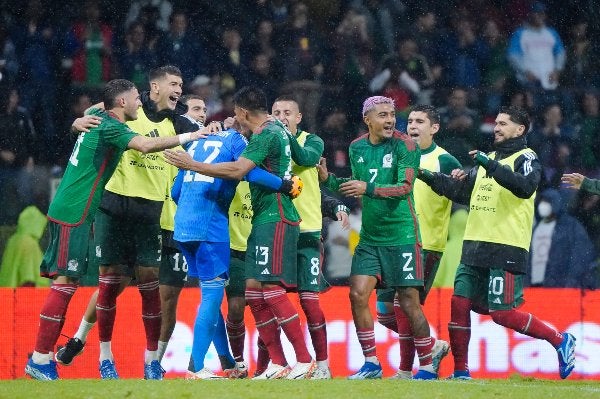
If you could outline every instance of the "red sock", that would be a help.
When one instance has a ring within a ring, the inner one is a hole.
[[[323,361],[328,359],[327,333],[325,316],[320,306],[319,299],[319,294],[315,292],[300,292],[299,294],[301,306],[307,319],[308,328],[315,353],[316,359],[318,361]]]
[[[244,349],[245,333],[245,324],[243,319],[238,322],[231,321],[228,315],[226,322],[226,328],[232,353],[234,358],[237,362],[241,362],[244,360],[243,353]]]
[[[362,329],[358,329],[357,327],[356,331],[358,339],[362,349],[363,355],[366,357],[377,356],[376,352],[375,337],[374,328]]]
[[[548,326],[535,316],[531,314],[512,309],[513,310],[495,310],[490,313],[493,319],[496,323],[532,337],[545,340],[552,344],[554,347],[558,347],[561,343],[563,338],[559,332]]]
[[[107,342],[111,341],[116,313],[116,302],[119,291],[121,277],[117,274],[101,274],[99,277],[99,292],[96,307],[97,321],[99,332],[99,342]]]
[[[54,347],[60,334],[64,321],[68,305],[77,288],[77,284],[59,284],[53,283],[50,291],[40,312],[40,322],[35,347],[35,351],[39,353],[46,354],[54,351]]]
[[[396,320],[396,316],[392,313],[381,313],[377,312],[377,318],[378,322],[388,329],[397,333],[398,333],[398,326]]]
[[[258,352],[257,355],[256,371],[255,374],[256,375],[262,374],[267,368],[270,360],[269,352],[261,337],[259,336],[257,343]]]
[[[282,348],[277,323],[277,319],[274,315],[264,299],[262,290],[247,288],[245,292],[246,300],[255,319],[256,328],[268,351],[269,356],[274,364],[286,366],[287,362]]]
[[[399,338],[400,354],[400,363],[399,370],[404,371],[412,371],[415,353],[415,343],[413,337],[412,329],[408,318],[400,306],[397,300],[394,300],[394,306],[395,320],[394,322],[397,326]]]
[[[451,320],[448,325],[451,349],[454,360],[454,371],[468,371],[468,349],[471,333],[471,323],[470,318],[471,300],[464,297],[453,295],[451,301]]]
[[[428,336],[429,337],[418,337],[414,336],[414,346],[419,357],[419,361],[420,367],[426,366],[432,364],[432,348],[435,341],[432,337]]]
[[[158,279],[137,285],[140,293],[142,301],[142,317],[144,325],[147,343],[147,351],[156,351],[158,348],[158,341],[160,336],[161,322],[161,308],[159,288],[159,284]]]
[[[282,287],[276,286],[263,289],[264,299],[273,313],[277,318],[277,322],[284,332],[294,349],[297,361],[303,363],[311,362],[312,358],[308,351],[304,338],[301,325],[297,311],[287,296],[285,291]]]

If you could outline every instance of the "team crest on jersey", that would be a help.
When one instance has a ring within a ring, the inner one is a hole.
[[[391,153],[389,154],[384,155],[382,162],[382,167],[385,168],[391,168],[392,166],[392,155]]]
[[[95,249],[96,257],[100,258],[102,255],[101,256],[102,251],[101,250],[101,246],[99,245],[97,245]]]
[[[67,268],[68,271],[77,271],[78,266],[78,262],[76,259],[72,259],[68,261]]]

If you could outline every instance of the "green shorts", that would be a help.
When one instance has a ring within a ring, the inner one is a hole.
[[[279,283],[288,288],[295,288],[297,285],[297,247],[299,235],[299,227],[282,222],[276,222],[257,225],[253,225],[247,244],[246,261],[246,278],[250,278],[267,283]]]
[[[523,291],[523,275],[514,274],[510,272],[500,269],[489,269],[476,267],[460,264],[457,270],[454,285],[454,295],[465,297],[471,299],[475,306],[490,310],[509,310],[518,307],[524,302]]]
[[[44,254],[40,268],[40,275],[44,277],[52,278],[56,276],[66,276],[73,279],[79,279],[87,273],[89,242],[92,231],[92,222],[84,221],[81,225],[72,227],[49,221],[48,226],[50,233],[50,241],[47,249]]]
[[[245,252],[235,250],[231,249],[230,252],[229,279],[229,283],[226,287],[227,298],[239,297],[244,298],[245,296]]]
[[[398,246],[376,246],[360,243],[356,247],[352,260],[351,275],[364,275],[377,277],[378,283],[378,288],[415,287],[423,287],[424,277],[422,254],[421,248],[414,244]]]
[[[297,248],[297,291],[322,292],[329,288],[329,284],[324,277],[322,271],[323,249],[320,232],[308,232],[304,233],[300,233]]]
[[[155,267],[159,268],[161,264],[162,236],[160,224],[141,223],[112,216],[99,209],[95,219],[95,235],[96,253],[99,265],[121,265]]]
[[[162,230],[163,237],[162,238],[162,245],[161,263],[159,269],[159,284],[169,286],[182,288],[188,280],[188,265],[185,258],[181,252],[177,247],[173,239],[173,232],[168,230]]]

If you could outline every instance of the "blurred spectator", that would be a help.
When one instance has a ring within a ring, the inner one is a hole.
[[[10,237],[6,244],[2,258],[0,269],[0,287],[49,286],[50,280],[40,276],[39,269],[43,256],[39,241],[43,234],[47,223],[47,218],[39,209],[32,205],[27,207],[19,214],[17,228],[16,232]]]
[[[123,48],[119,49],[117,56],[120,73],[118,74],[123,78],[134,82],[140,91],[149,86],[148,77],[148,72],[155,67],[158,66],[156,54],[147,44],[144,25],[140,22],[134,22],[129,27],[126,34]]]
[[[146,41],[149,48],[154,51],[156,50],[156,46],[159,40],[166,31],[158,28],[157,29],[156,22],[159,15],[159,11],[156,7],[148,6],[144,6],[141,10],[138,19],[132,22],[132,24],[135,22],[140,22],[144,26],[145,36]],[[127,30],[132,25],[128,25]]]
[[[142,14],[149,11],[152,7],[156,12],[156,16],[153,20],[153,23],[157,29],[165,32],[169,30],[169,23],[173,8],[171,2],[167,0],[136,0],[131,1],[129,9],[127,13],[125,24],[127,29],[134,21],[139,19]]]
[[[282,68],[281,61],[278,56],[279,53],[276,47],[273,22],[267,19],[259,21],[255,31],[253,34],[252,39],[248,47],[251,54],[255,54],[262,53],[269,57],[271,66],[272,73],[278,77]]]
[[[557,31],[546,25],[546,7],[543,3],[535,1],[532,6],[528,18],[528,23],[514,32],[510,39],[507,55],[510,62],[516,73],[516,77],[523,86],[534,91],[536,95],[535,107],[544,107],[548,90],[554,90],[558,88],[560,73],[564,68],[566,60],[566,52],[561,39]]]
[[[327,115],[319,134],[325,143],[325,147],[323,155],[327,160],[328,168],[331,172],[337,175],[348,175],[351,173],[348,155],[347,151],[349,143],[354,139],[353,128],[349,125],[346,113],[339,109],[334,109],[331,113]]]
[[[53,28],[48,24],[49,20],[45,10],[40,0],[30,0],[22,20],[15,28],[14,35],[14,41],[19,64],[18,83],[22,106],[32,115],[38,129],[43,147],[51,148],[55,135],[55,129],[54,116],[56,100],[56,79],[59,53],[58,48],[58,42]],[[46,162],[49,155],[40,152]]]
[[[250,69],[247,73],[243,85],[253,85],[261,88],[267,96],[268,103],[274,101],[277,96],[279,85],[279,83],[273,78],[274,74],[271,67],[271,60],[265,53],[256,53],[253,58],[250,65]]]
[[[98,102],[99,98],[95,98],[93,102],[90,92],[86,90],[75,90],[70,96],[68,100],[68,108],[64,114],[57,139],[56,152],[53,158],[53,164],[62,168],[66,167],[70,155],[78,135],[71,133],[71,126],[74,120],[84,115],[85,110],[91,107],[94,103]]]
[[[20,211],[33,200],[31,174],[34,164],[34,157],[36,150],[36,136],[32,121],[25,109],[19,105],[19,95],[16,87],[9,87],[0,94],[0,194],[2,206],[0,208],[0,224],[14,224]]]
[[[473,90],[478,88],[481,83],[482,69],[488,62],[489,56],[489,49],[486,43],[478,37],[473,22],[459,15],[455,15],[452,19],[453,29],[443,42],[439,51],[445,61],[444,76],[445,80],[449,86],[461,86]]]
[[[219,92],[211,80],[207,75],[197,75],[189,86],[191,93],[200,96],[204,101],[207,108],[206,114],[206,118],[210,118],[221,111],[223,107],[219,94]]]
[[[156,52],[158,65],[165,65],[169,64],[178,66],[181,71],[184,85],[188,85],[196,75],[200,71],[204,70],[206,63],[206,55],[204,50],[197,39],[190,34],[188,30],[188,21],[187,14],[183,11],[174,11],[170,17],[170,29],[161,36],[156,46]]]
[[[582,223],[593,242],[597,254],[600,250],[600,195],[593,194],[579,189],[569,209],[572,216],[576,217],[578,221]]]
[[[560,193],[554,189],[547,189],[541,194],[537,209],[539,220],[534,227],[531,244],[529,271],[527,275],[528,285],[546,287],[595,288],[595,253],[593,245],[583,225],[575,218],[569,215],[565,211]]]
[[[490,19],[485,22],[483,30],[483,37],[489,49],[489,56],[488,61],[482,68],[482,90],[484,94],[483,107],[485,115],[493,115],[495,117],[500,106],[503,105],[502,100],[503,93],[505,92],[509,78],[511,74],[510,67],[506,58],[507,44],[506,39],[500,30],[497,21]]]
[[[63,66],[70,68],[72,83],[91,88],[99,88],[111,79],[113,70],[112,61],[112,48],[113,32],[110,26],[100,21],[100,9],[98,3],[94,1],[87,1],[82,10],[81,20],[73,25],[65,38]]]
[[[473,161],[467,152],[478,148],[478,144],[480,119],[479,114],[474,110],[468,107],[468,94],[466,90],[462,88],[454,88],[450,93],[447,99],[447,104],[439,109],[440,115],[440,130],[436,136],[436,142],[439,146],[444,148],[452,155],[457,158],[464,167],[473,165]]]
[[[599,75],[600,62],[598,60],[596,55],[599,49],[598,44],[592,42],[588,34],[588,22],[585,20],[580,20],[571,27],[570,41],[567,46],[567,60],[561,81],[567,86],[580,90],[600,84]]]
[[[420,53],[425,57],[431,67],[434,80],[435,82],[441,77],[442,71],[442,64],[445,60],[439,60],[439,46],[442,41],[441,38],[447,36],[444,28],[437,25],[437,15],[431,10],[426,10],[422,11],[417,11],[417,16],[415,21],[407,33],[414,37]]]
[[[15,45],[9,35],[8,29],[5,22],[0,18],[0,81],[8,82],[8,84],[14,83],[16,79],[19,66],[17,59]]]
[[[389,54],[395,50],[395,41],[398,31],[403,30],[406,19],[404,15],[405,6],[400,0],[353,0],[354,7],[360,7],[361,11],[367,18],[367,27],[374,44],[375,57],[379,58],[384,54]]]
[[[214,58],[214,63],[213,73],[220,75],[222,83],[230,90],[234,91],[242,87],[244,82],[248,80],[248,69],[250,65],[250,57],[245,48],[242,47],[242,38],[239,31],[234,27],[226,27],[223,31],[221,37],[221,46],[215,51]]]
[[[214,114],[207,118],[206,124],[207,124],[213,121],[222,121],[229,117],[234,117],[234,104],[233,97],[234,91],[225,91],[221,96],[221,101],[222,107],[220,111]]]
[[[576,148],[576,152],[579,161],[578,166],[589,172],[600,169],[600,111],[598,94],[594,91],[587,91],[582,95],[581,106],[581,115],[576,122],[577,137],[580,139],[575,142]]]
[[[570,144],[574,133],[573,128],[564,122],[562,110],[559,104],[550,104],[545,109],[543,115],[543,119],[541,124],[534,124],[531,131],[528,136],[528,141],[529,147],[535,151],[542,165],[546,167],[552,167],[556,162],[558,154],[558,148],[560,143],[565,143]]]

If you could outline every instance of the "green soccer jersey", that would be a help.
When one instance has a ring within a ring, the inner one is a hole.
[[[91,129],[89,133],[80,133],[71,155],[65,172],[55,196],[50,205],[47,218],[57,223],[74,226],[79,225],[87,219],[92,220],[99,205],[104,187],[112,175],[122,155],[131,139],[137,135],[124,124],[104,111],[94,109],[89,113],[103,118],[100,125]]]
[[[278,121],[268,121],[260,131],[251,135],[248,145],[240,156],[248,159],[270,172],[282,178],[290,178],[292,165],[290,143],[285,126]],[[250,187],[252,208],[254,213],[252,221],[253,225],[282,221],[292,224],[298,224],[300,219],[298,213],[289,196],[274,192],[251,183]]]
[[[337,192],[341,183],[350,180],[359,180],[367,183],[367,189],[365,194],[362,198],[362,225],[360,235],[360,241],[366,244],[377,246],[395,246],[413,244],[420,241],[418,224],[413,196],[413,187],[420,160],[420,150],[407,134],[396,132],[393,137],[378,144],[373,144],[369,141],[368,134],[360,137],[350,144],[349,150],[352,172],[352,178],[339,178],[331,174],[325,183],[328,188]]]

